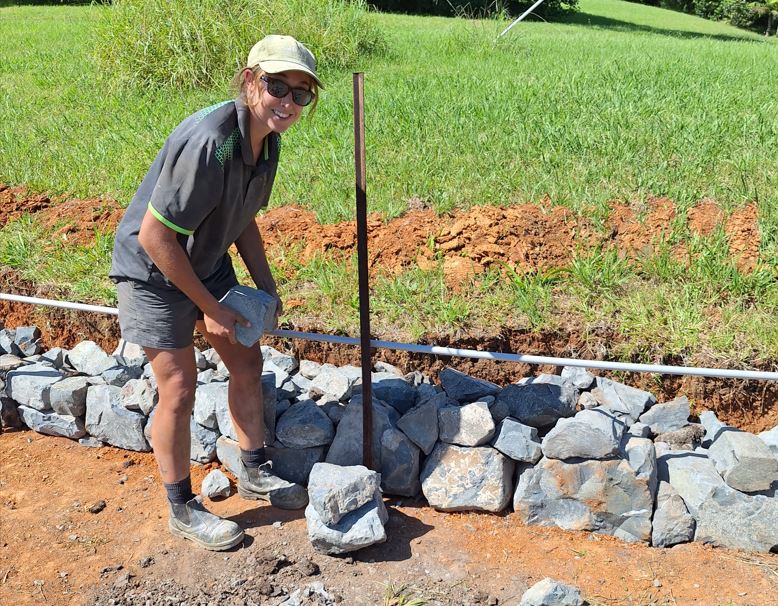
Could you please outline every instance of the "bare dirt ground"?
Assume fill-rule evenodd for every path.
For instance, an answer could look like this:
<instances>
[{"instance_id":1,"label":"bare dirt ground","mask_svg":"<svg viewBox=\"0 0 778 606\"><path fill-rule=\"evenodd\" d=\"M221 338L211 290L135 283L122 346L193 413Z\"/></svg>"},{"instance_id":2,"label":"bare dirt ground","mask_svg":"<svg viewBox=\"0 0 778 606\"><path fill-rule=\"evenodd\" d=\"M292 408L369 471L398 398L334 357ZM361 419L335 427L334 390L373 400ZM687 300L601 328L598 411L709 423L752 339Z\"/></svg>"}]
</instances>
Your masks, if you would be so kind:
<instances>
[{"instance_id":1,"label":"bare dirt ground","mask_svg":"<svg viewBox=\"0 0 778 606\"><path fill-rule=\"evenodd\" d=\"M277 604L282 600L275 594L319 581L345 604L360 606L390 604L386 598L390 587L409 586L407 593L450 605L516 604L525 589L546 575L579 586L592 605L771 605L778 595L778 555L759 555L692 544L662 550L627 543L608 537L524 525L513 515L443 514L412 501L389 501L388 542L353 554L352 558L320 556L311 549L302 512L286 512L235 497L206 503L216 512L242 524L248 532L244 545L225 553L206 552L168 534L164 498L152 456L110 448L88 449L71 441L23 431L0 434L0 603L66 605L109 603L111 599L147 590L158 597L195 595L197 591L209 592L215 604L240 604L248 595L258 604ZM192 468L196 489L210 466ZM106 508L92 514L88 509L103 500Z\"/></svg>"},{"instance_id":2,"label":"bare dirt ground","mask_svg":"<svg viewBox=\"0 0 778 606\"><path fill-rule=\"evenodd\" d=\"M402 599L390 600L391 588L407 587L405 594L448 605L516 604L526 588L546 575L579 586L592 605L770 605L778 603L778 555L757 555L693 544L665 550L627 544L612 538L523 525L514 515L444 514L412 501L390 501L389 541L342 559L317 555L308 544L302 512L285 512L233 496L207 506L243 524L248 536L243 545L225 554L208 553L168 535L164 497L152 456L109 448L92 450L65 439L8 431L0 435L0 604L104 604L142 594L147 597L126 603L279 604L282 594L318 580L344 604L402 606ZM605 235L584 219L547 203L510 208L479 207L442 218L422 206L389 223L372 215L370 248L372 266L391 273L442 258L452 287L497 262L522 271L565 265L581 247L610 244L629 256L647 254L667 236L667 225L679 219L672 200L650 199L645 207L614 203ZM685 393L697 410L716 410L719 418L744 429L759 431L778 425L778 386L721 380L630 375L619 379L650 390L663 401ZM54 200L0 184L0 225L32 212L59 238L88 246L96 230L113 231L124 212L114 200ZM356 244L353 222L321 227L309 211L287 206L267 213L258 220L271 255L290 246L301 247L301 257L352 254ZM111 352L118 341L118 326L113 318L0 302L0 316L7 327L35 324L42 329L44 346L72 347L82 339L92 339ZM575 332L534 333L499 327L475 334L427 336L435 344L549 355L603 357L603 351L590 350ZM686 225L691 233L708 234L723 227L734 259L747 271L758 262L758 231L755 206L747 206L726 217L712 200L703 200L686 214ZM409 370L417 369L434 377L445 364L503 385L537 372L558 372L559 368L440 358L382 351L374 356ZM357 350L325 344L267 342L300 357L334 364L359 363ZM12 270L0 271L0 290L46 297L47 288L22 281ZM195 488L212 466L192 468ZM106 506L96 514L88 509L102 500ZM612 342L618 335L601 334L602 343ZM682 259L687 252L678 246L674 251ZM301 330L318 330L316 326L295 326Z\"/></svg>"}]
</instances>

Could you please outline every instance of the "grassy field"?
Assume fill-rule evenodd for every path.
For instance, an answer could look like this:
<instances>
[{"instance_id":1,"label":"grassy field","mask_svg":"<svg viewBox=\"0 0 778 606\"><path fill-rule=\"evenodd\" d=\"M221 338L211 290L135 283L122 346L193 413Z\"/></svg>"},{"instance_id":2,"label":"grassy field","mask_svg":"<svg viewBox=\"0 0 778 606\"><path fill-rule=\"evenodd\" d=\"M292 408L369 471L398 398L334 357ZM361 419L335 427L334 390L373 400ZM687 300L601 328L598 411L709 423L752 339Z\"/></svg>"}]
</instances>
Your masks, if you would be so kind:
<instances>
[{"instance_id":1,"label":"grassy field","mask_svg":"<svg viewBox=\"0 0 778 606\"><path fill-rule=\"evenodd\" d=\"M508 204L549 199L603 222L611 200L640 200L651 194L671 197L682 212L707 195L729 210L749 201L758 201L766 277L742 278L715 244L705 266L690 272L665 259L624 267L623 275L603 288L587 288L586 273L604 271L610 263L603 257L556 279L497 276L466 300L446 292L440 276L415 272L377 285L373 307L385 322L411 337L439 329L492 324L500 318L537 329L559 328L559 316L572 317L584 330L606 321L629 341L616 355L652 359L660 352L683 356L703 351L732 360L778 359L778 305L774 269L778 256L778 99L770 69L778 62L778 42L725 25L670 11L614 0L580 0L581 11L558 23L526 22L495 43L505 22L381 15L372 16L385 33L390 51L359 66L366 74L368 191L370 208L391 217L401 214L412 196L424 200L440 212L482 204ZM34 190L83 196L110 194L126 205L168 132L187 114L228 96L227 85L206 91L118 92L111 87L112 74L98 73L91 55L99 7L0 7L0 181L26 184ZM272 205L302 203L327 223L350 218L353 213L353 146L350 72L324 73L328 86L316 115L288 133ZM354 330L356 314L352 291L343 292L337 277L350 275L348 265L322 261L323 271L303 269L284 287L290 296L316 289L326 294L320 320L332 329ZM76 291L111 300L109 285L75 266L70 272L44 272L42 259L12 250L19 235L11 225L0 232L0 262L24 269L32 279L74 285ZM679 229L676 240L689 236Z\"/></svg>"}]
</instances>

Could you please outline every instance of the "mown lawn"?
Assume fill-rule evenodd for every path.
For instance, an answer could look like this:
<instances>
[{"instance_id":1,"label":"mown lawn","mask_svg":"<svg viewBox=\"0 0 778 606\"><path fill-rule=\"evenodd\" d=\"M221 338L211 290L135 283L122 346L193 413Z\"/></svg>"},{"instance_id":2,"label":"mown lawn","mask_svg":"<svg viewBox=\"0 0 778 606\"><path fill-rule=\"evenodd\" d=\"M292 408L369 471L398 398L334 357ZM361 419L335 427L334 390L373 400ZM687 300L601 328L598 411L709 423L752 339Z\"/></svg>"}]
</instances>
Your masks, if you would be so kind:
<instances>
[{"instance_id":1,"label":"mown lawn","mask_svg":"<svg viewBox=\"0 0 778 606\"><path fill-rule=\"evenodd\" d=\"M712 197L728 210L750 201L758 201L764 261L774 270L778 255L778 97L772 76L778 60L777 41L679 13L613 0L580 0L581 11L556 24L529 20L495 43L504 22L374 14L387 37L390 52L358 67L366 73L368 192L370 208L391 217L403 213L411 197L423 199L440 212L482 204L507 204L548 199L604 222L610 200L638 201L650 195L670 196L682 212L703 197ZM98 73L91 55L98 7L0 7L0 181L28 185L34 190L85 196L109 194L126 204L167 134L186 114L228 96L227 86L207 91L118 92L111 88L111 74ZM650 267L627 267L625 278L606 293L590 293L565 276L554 283L494 280L494 289L505 289L515 321L537 329L554 328L561 307L584 327L607 321L635 344L618 354L627 357L653 356L664 347L676 355L690 355L704 348L736 359L778 358L778 296L775 285L760 283L737 297L722 297L734 279L720 250L711 268L693 277L676 268L661 272ZM284 157L271 204L301 203L328 223L353 216L353 144L350 72L325 73L328 86L315 117L304 121L285 137ZM404 325L413 313L392 313L408 298L420 301L440 284L429 277L377 288L376 307L412 336L453 325L493 321L505 298L480 296L467 303L441 293L444 311L432 308L429 315L451 321ZM323 313L320 321L340 330L352 329L355 312L334 288L331 303L345 316L335 321ZM32 254L19 262L33 279L40 264ZM303 275L285 286L289 293L300 293L306 283ZM79 284L78 263L72 274L62 276L62 284ZM105 286L97 290L91 285L77 290L110 298ZM0 232L0 250L10 239L11 226ZM714 308L720 339L710 322ZM39 278L56 280L56 271ZM679 228L676 241L689 235Z\"/></svg>"}]
</instances>

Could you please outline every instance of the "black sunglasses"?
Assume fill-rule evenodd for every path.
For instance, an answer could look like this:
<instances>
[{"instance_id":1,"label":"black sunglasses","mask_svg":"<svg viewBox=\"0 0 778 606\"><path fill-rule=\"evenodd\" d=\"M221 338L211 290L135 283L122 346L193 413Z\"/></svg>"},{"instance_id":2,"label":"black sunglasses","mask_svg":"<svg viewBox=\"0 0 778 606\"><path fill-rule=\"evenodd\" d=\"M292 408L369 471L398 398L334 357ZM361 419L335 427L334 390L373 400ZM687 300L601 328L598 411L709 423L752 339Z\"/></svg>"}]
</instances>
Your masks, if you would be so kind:
<instances>
[{"instance_id":1,"label":"black sunglasses","mask_svg":"<svg viewBox=\"0 0 778 606\"><path fill-rule=\"evenodd\" d=\"M266 88L269 94L276 98L284 98L291 90L293 102L299 106L307 106L314 100L315 94L310 90L302 88L292 88L282 80L269 77L263 74L259 79L266 83Z\"/></svg>"}]
</instances>

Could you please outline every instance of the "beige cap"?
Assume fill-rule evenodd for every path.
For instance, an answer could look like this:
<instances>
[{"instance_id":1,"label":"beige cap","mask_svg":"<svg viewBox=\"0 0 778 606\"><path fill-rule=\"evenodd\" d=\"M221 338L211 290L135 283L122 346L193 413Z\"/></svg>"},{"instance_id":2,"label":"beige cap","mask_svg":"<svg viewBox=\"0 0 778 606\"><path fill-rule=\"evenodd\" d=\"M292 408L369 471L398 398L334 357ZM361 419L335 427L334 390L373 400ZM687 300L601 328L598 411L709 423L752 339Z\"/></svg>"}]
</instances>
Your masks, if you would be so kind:
<instances>
[{"instance_id":1,"label":"beige cap","mask_svg":"<svg viewBox=\"0 0 778 606\"><path fill-rule=\"evenodd\" d=\"M325 88L316 73L316 61L310 50L291 36L277 35L268 35L253 46L249 53L247 61L247 67L252 68L258 66L266 72L272 74L287 71L303 71L312 77L320 88Z\"/></svg>"}]
</instances>

